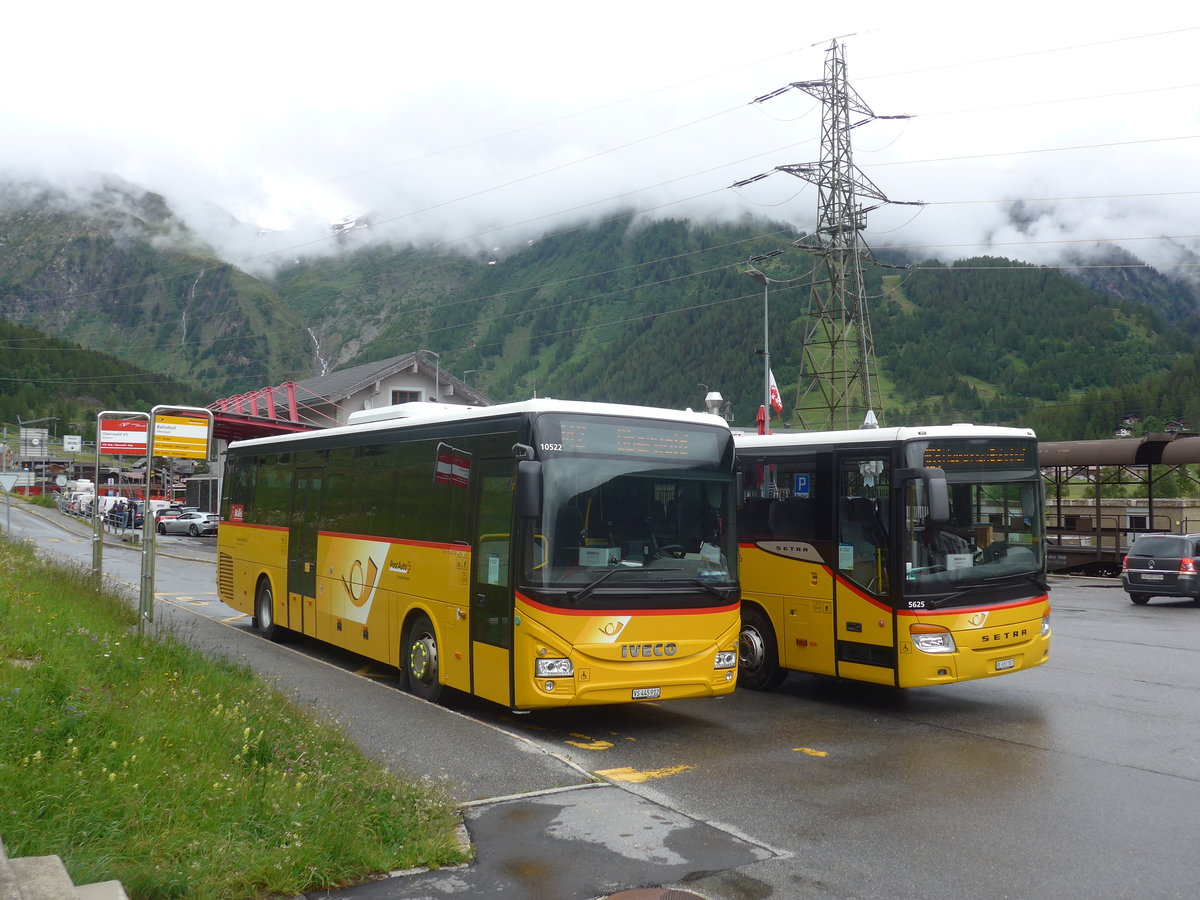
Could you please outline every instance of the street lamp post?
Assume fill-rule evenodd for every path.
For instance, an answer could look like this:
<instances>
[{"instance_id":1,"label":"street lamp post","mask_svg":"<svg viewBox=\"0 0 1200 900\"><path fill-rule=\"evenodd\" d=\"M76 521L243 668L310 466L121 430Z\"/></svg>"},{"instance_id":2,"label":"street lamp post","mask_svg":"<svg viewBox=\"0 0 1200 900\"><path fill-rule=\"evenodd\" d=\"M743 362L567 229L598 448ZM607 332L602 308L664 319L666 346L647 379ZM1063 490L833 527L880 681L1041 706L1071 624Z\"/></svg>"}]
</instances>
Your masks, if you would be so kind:
<instances>
[{"instance_id":1,"label":"street lamp post","mask_svg":"<svg viewBox=\"0 0 1200 900\"><path fill-rule=\"evenodd\" d=\"M440 354L431 350L425 349L419 349L416 353L425 353L431 355L435 360L435 389L433 397L433 402L438 402L440 398L440 382L439 378L440 372Z\"/></svg>"},{"instance_id":2,"label":"street lamp post","mask_svg":"<svg viewBox=\"0 0 1200 900\"><path fill-rule=\"evenodd\" d=\"M763 333L764 337L762 354L764 359L764 400L763 411L764 415L761 433L766 434L769 430L767 426L771 413L771 395L770 386L771 378L769 344L769 284L773 280L757 268L751 267L745 274L763 285L764 290L763 297L764 314L763 319ZM781 254L782 250L777 249L770 252L749 258L751 263L758 263Z\"/></svg>"}]
</instances>

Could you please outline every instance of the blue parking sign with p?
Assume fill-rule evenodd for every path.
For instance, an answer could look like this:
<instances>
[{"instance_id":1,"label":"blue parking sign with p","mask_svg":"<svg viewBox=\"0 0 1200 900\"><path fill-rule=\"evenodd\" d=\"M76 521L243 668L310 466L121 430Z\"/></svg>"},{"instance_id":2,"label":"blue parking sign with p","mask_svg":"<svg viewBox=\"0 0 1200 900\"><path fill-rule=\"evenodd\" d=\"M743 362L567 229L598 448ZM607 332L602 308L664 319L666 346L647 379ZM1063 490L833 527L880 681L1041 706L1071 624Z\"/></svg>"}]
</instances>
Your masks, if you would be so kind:
<instances>
[{"instance_id":1,"label":"blue parking sign with p","mask_svg":"<svg viewBox=\"0 0 1200 900\"><path fill-rule=\"evenodd\" d=\"M794 473L793 495L799 497L804 497L806 498L810 496L810 474L806 473Z\"/></svg>"}]
</instances>

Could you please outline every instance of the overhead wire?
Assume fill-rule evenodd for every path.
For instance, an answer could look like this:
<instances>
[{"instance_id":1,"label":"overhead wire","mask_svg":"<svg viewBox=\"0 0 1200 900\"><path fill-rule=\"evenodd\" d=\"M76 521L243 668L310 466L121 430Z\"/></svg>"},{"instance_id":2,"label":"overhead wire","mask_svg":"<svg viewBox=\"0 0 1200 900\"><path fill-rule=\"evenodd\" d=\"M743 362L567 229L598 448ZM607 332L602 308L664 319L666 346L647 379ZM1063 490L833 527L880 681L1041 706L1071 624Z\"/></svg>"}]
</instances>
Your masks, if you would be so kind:
<instances>
[{"instance_id":1,"label":"overhead wire","mask_svg":"<svg viewBox=\"0 0 1200 900\"><path fill-rule=\"evenodd\" d=\"M1118 37L1062 46L978 59L960 61L895 72L861 76L856 76L856 81L865 81L941 71L968 66L1012 61L1042 55L1076 51L1115 44L1185 33L1200 30L1200 26L1187 26L1182 28L1143 33L1135 35L1123 35Z\"/></svg>"}]
</instances>

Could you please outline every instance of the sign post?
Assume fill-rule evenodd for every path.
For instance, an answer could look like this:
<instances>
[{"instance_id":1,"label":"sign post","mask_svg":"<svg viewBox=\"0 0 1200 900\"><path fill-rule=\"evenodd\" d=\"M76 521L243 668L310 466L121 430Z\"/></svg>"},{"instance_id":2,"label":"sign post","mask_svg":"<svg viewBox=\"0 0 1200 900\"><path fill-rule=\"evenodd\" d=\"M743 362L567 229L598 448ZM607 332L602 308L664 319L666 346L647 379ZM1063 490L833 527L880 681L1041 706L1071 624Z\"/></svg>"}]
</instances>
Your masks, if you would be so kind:
<instances>
[{"instance_id":1,"label":"sign post","mask_svg":"<svg viewBox=\"0 0 1200 900\"><path fill-rule=\"evenodd\" d=\"M147 449L149 414L142 412L116 411L102 411L97 414L97 435L93 503L92 501L93 555L92 573L98 589L102 579L103 520L100 514L100 455L145 454ZM147 458L147 468L149 471L149 458Z\"/></svg>"},{"instance_id":2,"label":"sign post","mask_svg":"<svg viewBox=\"0 0 1200 900\"><path fill-rule=\"evenodd\" d=\"M0 487L2 487L5 493L6 504L6 523L5 534L11 535L11 493L19 478L20 473L12 472L0 472Z\"/></svg>"},{"instance_id":3,"label":"sign post","mask_svg":"<svg viewBox=\"0 0 1200 900\"><path fill-rule=\"evenodd\" d=\"M143 554L139 604L139 629L145 621L153 621L155 572L156 533L149 503L152 462L154 456L208 460L213 426L213 412L205 408L182 406L158 405L151 410L150 417L151 424L147 454L142 550Z\"/></svg>"}]
</instances>

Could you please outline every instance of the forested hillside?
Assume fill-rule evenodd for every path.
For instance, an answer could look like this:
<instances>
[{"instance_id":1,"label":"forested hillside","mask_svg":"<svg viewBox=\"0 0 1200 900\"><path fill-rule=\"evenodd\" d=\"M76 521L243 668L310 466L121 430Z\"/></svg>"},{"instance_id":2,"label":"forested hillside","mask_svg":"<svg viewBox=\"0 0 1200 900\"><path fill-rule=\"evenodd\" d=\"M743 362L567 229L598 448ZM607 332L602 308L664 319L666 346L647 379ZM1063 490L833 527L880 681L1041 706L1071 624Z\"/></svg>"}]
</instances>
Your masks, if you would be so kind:
<instances>
[{"instance_id":1,"label":"forested hillside","mask_svg":"<svg viewBox=\"0 0 1200 900\"><path fill-rule=\"evenodd\" d=\"M256 383L276 383L311 364L311 343L299 322L264 283L215 258L173 215L162 198L112 179L83 199L46 186L0 186L0 316L123 358L131 363L198 383L217 397Z\"/></svg>"},{"instance_id":2,"label":"forested hillside","mask_svg":"<svg viewBox=\"0 0 1200 900\"><path fill-rule=\"evenodd\" d=\"M85 350L78 345L47 336L33 330L0 320L0 422L13 423L54 416L62 424L56 427L59 432L74 424L82 427L76 431L93 440L96 414L100 409L145 411L160 403L203 405L212 400L194 384L182 382L135 367L115 357Z\"/></svg>"},{"instance_id":3,"label":"forested hillside","mask_svg":"<svg viewBox=\"0 0 1200 900\"><path fill-rule=\"evenodd\" d=\"M333 265L316 258L281 272L274 286L285 302L304 313L327 355L345 366L423 348L439 353L441 364L499 400L539 396L700 407L708 385L733 401L738 421L750 423L762 395L762 361L753 351L762 346L762 289L744 275L747 257L786 245L791 230L780 224L709 225L670 220L638 224L625 217L600 224L569 229L494 259L369 250ZM791 286L771 293L772 340L782 344L807 302L807 295ZM812 262L798 251L776 261L771 277L787 278L806 273ZM797 377L799 357L781 350L774 367L781 385ZM352 323L358 326L356 341L346 341Z\"/></svg>"},{"instance_id":4,"label":"forested hillside","mask_svg":"<svg viewBox=\"0 0 1200 900\"><path fill-rule=\"evenodd\" d=\"M873 315L877 345L901 404L924 419L948 410L979 410L1010 422L1019 411L1076 398L1086 390L1113 385L1131 386L1193 351L1196 320L1174 327L1153 307L1112 298L1104 298L1054 269L1028 266L1002 259L982 258L962 261L947 269L935 265L901 276ZM1119 420L1112 419L1106 426L1109 433Z\"/></svg>"},{"instance_id":5,"label":"forested hillside","mask_svg":"<svg viewBox=\"0 0 1200 900\"><path fill-rule=\"evenodd\" d=\"M162 199L113 183L81 207L50 189L0 191L0 317L62 338L64 354L16 364L5 351L4 417L58 414L37 408L38 397L93 400L107 407L134 403L90 387L106 383L104 363L66 364L74 342L193 385L202 401L421 349L435 353L441 366L501 402L537 395L700 408L706 391L719 390L730 403L736 425L751 425L763 395L763 289L745 275L751 257L779 249L782 253L759 263L771 280L768 294L771 365L789 413L796 400L815 259L793 246L794 228L766 221L711 223L622 217L570 227L486 257L379 243L370 230L343 235L261 279L214 258L174 217ZM1096 269L1089 280L1109 284L1117 296L1092 290L1067 271L998 259L975 259L956 263L869 268L865 275L883 399L877 412L886 425L970 421L1038 423L1044 437L1104 437L1128 413L1152 422L1178 418L1200 426L1183 383L1195 367L1196 289L1141 266Z\"/></svg>"}]
</instances>

